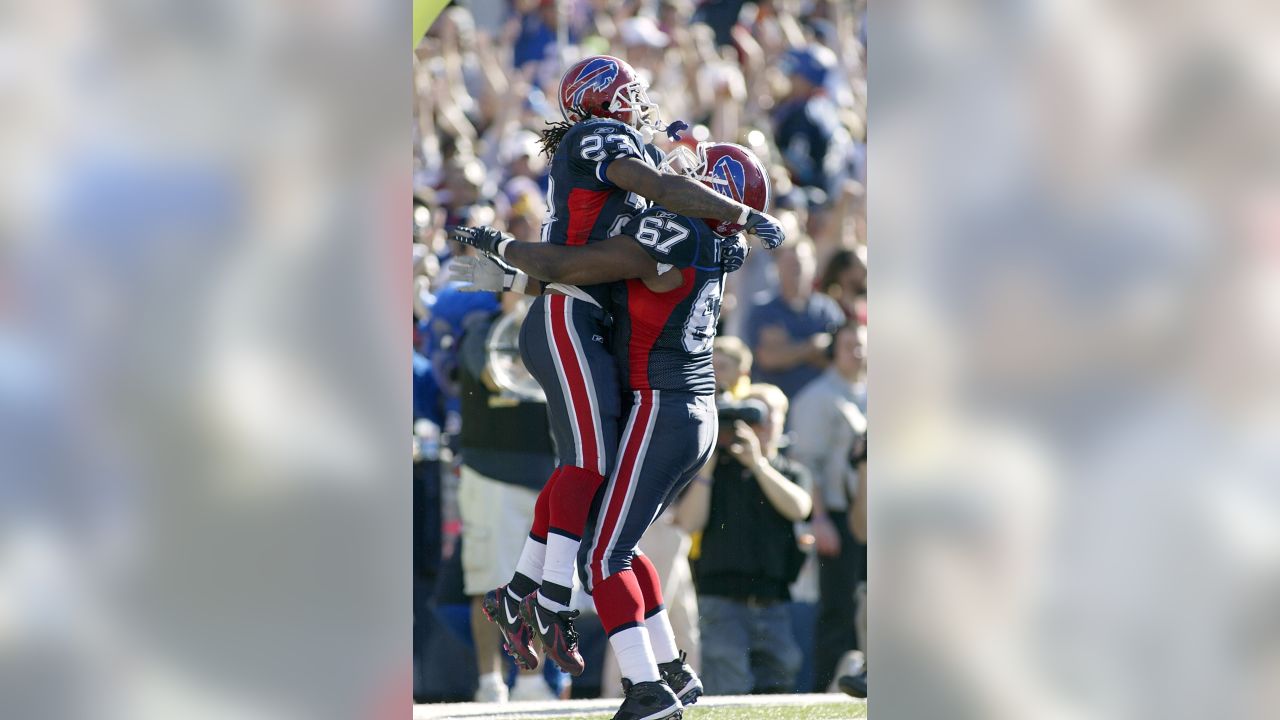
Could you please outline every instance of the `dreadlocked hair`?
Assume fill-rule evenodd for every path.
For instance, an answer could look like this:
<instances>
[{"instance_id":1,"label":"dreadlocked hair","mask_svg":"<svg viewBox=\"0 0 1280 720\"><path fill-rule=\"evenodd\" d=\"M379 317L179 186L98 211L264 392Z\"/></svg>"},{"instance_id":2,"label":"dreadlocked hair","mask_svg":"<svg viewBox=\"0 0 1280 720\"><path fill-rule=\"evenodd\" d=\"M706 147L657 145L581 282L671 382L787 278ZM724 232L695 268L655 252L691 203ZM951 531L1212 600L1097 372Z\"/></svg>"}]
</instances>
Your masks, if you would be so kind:
<instances>
[{"instance_id":1,"label":"dreadlocked hair","mask_svg":"<svg viewBox=\"0 0 1280 720\"><path fill-rule=\"evenodd\" d=\"M541 146L541 154L545 155L549 160L553 158L555 152L564 136L572 126L573 124L566 121L553 122L547 121L545 123L548 127L542 131L540 142Z\"/></svg>"}]
</instances>

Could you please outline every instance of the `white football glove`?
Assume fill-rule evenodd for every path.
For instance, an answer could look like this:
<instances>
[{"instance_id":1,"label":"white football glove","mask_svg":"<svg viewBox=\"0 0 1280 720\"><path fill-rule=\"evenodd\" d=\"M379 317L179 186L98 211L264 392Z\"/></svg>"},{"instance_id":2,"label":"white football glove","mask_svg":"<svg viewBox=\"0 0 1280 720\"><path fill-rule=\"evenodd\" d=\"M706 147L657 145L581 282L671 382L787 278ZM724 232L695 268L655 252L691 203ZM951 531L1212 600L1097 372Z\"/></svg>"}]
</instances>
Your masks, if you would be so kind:
<instances>
[{"instance_id":1,"label":"white football glove","mask_svg":"<svg viewBox=\"0 0 1280 720\"><path fill-rule=\"evenodd\" d=\"M497 292L508 291L520 293L524 291L528 281L528 275L494 258L483 255L459 256L452 259L450 263L450 281L464 283L458 289L467 292Z\"/></svg>"}]
</instances>

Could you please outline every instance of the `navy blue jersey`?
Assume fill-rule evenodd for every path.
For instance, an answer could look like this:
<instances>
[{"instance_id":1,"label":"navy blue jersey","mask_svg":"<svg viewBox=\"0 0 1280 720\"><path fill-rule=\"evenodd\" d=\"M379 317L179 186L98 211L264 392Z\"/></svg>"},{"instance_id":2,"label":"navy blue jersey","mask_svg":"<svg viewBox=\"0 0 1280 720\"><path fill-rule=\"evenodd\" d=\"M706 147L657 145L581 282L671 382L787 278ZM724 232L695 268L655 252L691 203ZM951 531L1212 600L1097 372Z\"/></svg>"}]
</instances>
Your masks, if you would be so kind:
<instances>
[{"instance_id":1,"label":"navy blue jersey","mask_svg":"<svg viewBox=\"0 0 1280 720\"><path fill-rule=\"evenodd\" d=\"M626 224L622 232L639 242L664 272L680 272L684 279L682 287L663 293L654 293L640 279L614 283L613 304L615 315L613 350L626 390L666 390L713 395L715 387L712 363L712 347L721 304L723 272L720 265L720 246L723 240L714 234L703 220L679 215L655 206L637 215Z\"/></svg>"},{"instance_id":2,"label":"navy blue jersey","mask_svg":"<svg viewBox=\"0 0 1280 720\"><path fill-rule=\"evenodd\" d=\"M605 170L612 161L624 158L635 158L656 166L653 152L648 150L640 133L632 127L611 119L589 119L575 124L565 133L553 156L547 191L547 213L542 229L542 241L563 245L581 245L606 239L619 233L632 214L645 209L649 202L638 195L624 191L608 181ZM609 285L582 287L605 309L609 308Z\"/></svg>"}]
</instances>

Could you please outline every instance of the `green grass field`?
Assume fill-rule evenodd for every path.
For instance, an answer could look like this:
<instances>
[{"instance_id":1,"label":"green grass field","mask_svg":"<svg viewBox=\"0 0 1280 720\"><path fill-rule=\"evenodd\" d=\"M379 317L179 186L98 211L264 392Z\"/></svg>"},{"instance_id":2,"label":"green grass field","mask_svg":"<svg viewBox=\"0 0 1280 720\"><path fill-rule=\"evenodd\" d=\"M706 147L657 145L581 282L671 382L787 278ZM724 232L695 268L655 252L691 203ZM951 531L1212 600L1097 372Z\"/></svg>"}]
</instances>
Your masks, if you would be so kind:
<instances>
[{"instance_id":1,"label":"green grass field","mask_svg":"<svg viewBox=\"0 0 1280 720\"><path fill-rule=\"evenodd\" d=\"M695 705L684 712L684 720L845 720L861 718L867 718L867 707L865 703L847 700L827 704L762 706L727 706L699 708ZM547 718L547 720L610 720L612 713Z\"/></svg>"}]
</instances>

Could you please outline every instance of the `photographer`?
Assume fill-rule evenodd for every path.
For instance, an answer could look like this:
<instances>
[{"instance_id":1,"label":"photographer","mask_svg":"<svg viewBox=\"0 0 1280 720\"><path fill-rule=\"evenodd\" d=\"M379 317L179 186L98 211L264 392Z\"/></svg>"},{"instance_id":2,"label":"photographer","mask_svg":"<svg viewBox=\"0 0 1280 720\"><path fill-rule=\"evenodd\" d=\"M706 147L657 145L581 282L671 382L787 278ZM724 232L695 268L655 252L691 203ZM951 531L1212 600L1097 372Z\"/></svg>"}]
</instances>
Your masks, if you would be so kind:
<instances>
[{"instance_id":1,"label":"photographer","mask_svg":"<svg viewBox=\"0 0 1280 720\"><path fill-rule=\"evenodd\" d=\"M791 692L803 658L793 633L788 609L789 589L805 558L796 543L794 524L810 514L809 477L804 469L777 454L788 403L784 394L775 385L753 385L742 403L724 402L720 408L720 432L715 453L689 491L680 509L681 525L703 530L701 555L696 572L703 657L702 679L709 694L780 693Z\"/></svg>"}]
</instances>

